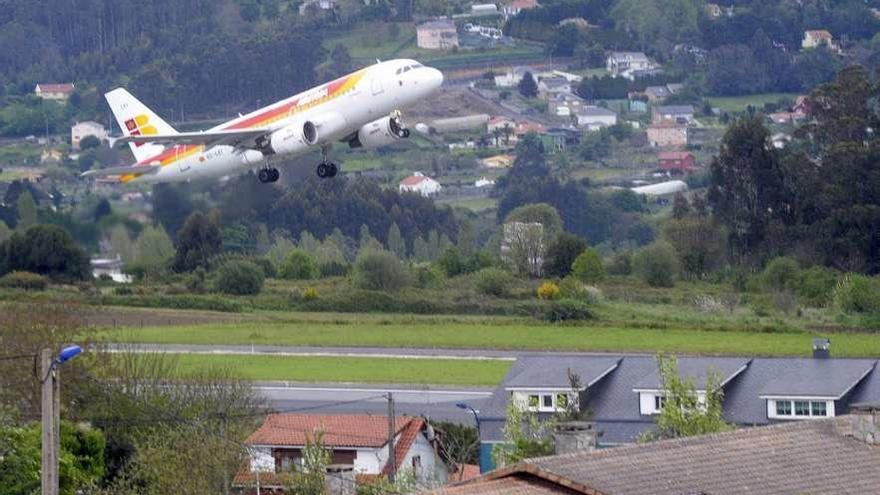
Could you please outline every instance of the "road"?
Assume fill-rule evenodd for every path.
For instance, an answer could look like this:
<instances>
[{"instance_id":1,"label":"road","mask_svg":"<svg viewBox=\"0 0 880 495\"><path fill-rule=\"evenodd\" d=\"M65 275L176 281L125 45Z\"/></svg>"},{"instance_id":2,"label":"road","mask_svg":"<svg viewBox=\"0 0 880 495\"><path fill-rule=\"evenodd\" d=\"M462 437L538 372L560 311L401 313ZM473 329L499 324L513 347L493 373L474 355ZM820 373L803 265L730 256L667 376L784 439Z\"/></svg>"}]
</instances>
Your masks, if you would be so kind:
<instances>
[{"instance_id":1,"label":"road","mask_svg":"<svg viewBox=\"0 0 880 495\"><path fill-rule=\"evenodd\" d=\"M425 416L437 420L469 424L474 420L471 414L454 406L458 402L465 402L478 410L493 390L488 388L437 388L421 386L408 387L397 385L380 386L370 385L340 385L332 384L310 385L291 385L262 383L257 385L257 389L269 402L272 408L280 412L345 413L353 413L383 415L387 414L387 400L384 395L391 391L394 400L396 413L417 416Z\"/></svg>"}]
</instances>

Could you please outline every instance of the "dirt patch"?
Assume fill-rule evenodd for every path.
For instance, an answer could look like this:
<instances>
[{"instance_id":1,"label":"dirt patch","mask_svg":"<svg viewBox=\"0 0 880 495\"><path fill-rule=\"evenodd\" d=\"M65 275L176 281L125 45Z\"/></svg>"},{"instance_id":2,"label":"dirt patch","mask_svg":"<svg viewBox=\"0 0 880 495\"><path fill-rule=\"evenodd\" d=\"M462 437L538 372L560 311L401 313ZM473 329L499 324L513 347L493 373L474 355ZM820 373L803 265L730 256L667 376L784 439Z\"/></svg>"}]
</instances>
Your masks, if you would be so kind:
<instances>
[{"instance_id":1,"label":"dirt patch","mask_svg":"<svg viewBox=\"0 0 880 495\"><path fill-rule=\"evenodd\" d=\"M118 307L90 307L84 309L86 323L93 326L114 328L119 327L136 327L182 325L215 324L237 323L259 319L258 316L194 310L178 310Z\"/></svg>"},{"instance_id":2,"label":"dirt patch","mask_svg":"<svg viewBox=\"0 0 880 495\"><path fill-rule=\"evenodd\" d=\"M430 98L410 107L405 115L414 121L463 116L477 114L485 114L494 115L498 112L496 107L478 98L465 87L452 86L443 88Z\"/></svg>"}]
</instances>

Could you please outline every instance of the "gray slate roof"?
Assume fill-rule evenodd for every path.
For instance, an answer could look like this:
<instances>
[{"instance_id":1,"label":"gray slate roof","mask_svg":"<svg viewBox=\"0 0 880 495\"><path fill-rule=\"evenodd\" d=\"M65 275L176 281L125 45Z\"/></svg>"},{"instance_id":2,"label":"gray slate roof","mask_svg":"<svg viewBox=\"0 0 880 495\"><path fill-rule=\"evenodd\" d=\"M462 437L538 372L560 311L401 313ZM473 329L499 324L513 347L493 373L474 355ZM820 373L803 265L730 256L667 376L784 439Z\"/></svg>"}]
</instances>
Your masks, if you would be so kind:
<instances>
[{"instance_id":1,"label":"gray slate roof","mask_svg":"<svg viewBox=\"0 0 880 495\"><path fill-rule=\"evenodd\" d=\"M516 365L507 376L504 381L504 388L531 388L535 387L554 388L569 388L570 384L568 376L569 369L580 377L581 385L585 387L597 380L615 368L621 359L616 357L599 357L586 360L581 356L563 356L548 357L520 357L517 361Z\"/></svg>"},{"instance_id":2,"label":"gray slate roof","mask_svg":"<svg viewBox=\"0 0 880 495\"><path fill-rule=\"evenodd\" d=\"M694 114L694 107L691 105L665 105L655 107L656 112L664 114L675 114L679 115L684 114Z\"/></svg>"},{"instance_id":3,"label":"gray slate roof","mask_svg":"<svg viewBox=\"0 0 880 495\"><path fill-rule=\"evenodd\" d=\"M679 376L684 380L692 379L696 389L705 390L709 374L713 372L718 374L722 384L731 380L747 366L750 360L743 358L710 358L686 357L678 359ZM655 365L652 371L634 384L634 389L659 390L662 386L659 367Z\"/></svg>"},{"instance_id":4,"label":"gray slate roof","mask_svg":"<svg viewBox=\"0 0 880 495\"><path fill-rule=\"evenodd\" d=\"M575 111L578 115L587 116L616 116L617 114L613 111L602 107L592 106L587 106Z\"/></svg>"},{"instance_id":5,"label":"gray slate roof","mask_svg":"<svg viewBox=\"0 0 880 495\"><path fill-rule=\"evenodd\" d=\"M822 391L835 398L850 390L838 403L836 414L844 414L849 403L880 401L880 372L876 368L877 359L756 358L752 359L723 357L679 357L679 372L684 376L694 376L714 365L727 378L744 364L749 363L745 370L735 376L724 387L723 411L726 420L739 425L765 425L772 422L767 416L766 400L759 397L768 395L793 396L821 396ZM603 368L610 360L619 360L618 367L587 389L583 407L590 410L599 430L603 431L602 444L634 443L642 433L655 428L655 417L640 415L637 387L658 389L657 364L654 356L638 355L617 356L611 355L525 355L518 359L502 383L482 407L483 428L481 437L483 441L499 441L503 439L500 428L503 424L509 393L505 389L509 383L526 383L536 388L544 378L548 384L567 383L565 370L569 367L582 369L581 377L590 376L591 370ZM866 370L871 372L859 381Z\"/></svg>"}]
</instances>

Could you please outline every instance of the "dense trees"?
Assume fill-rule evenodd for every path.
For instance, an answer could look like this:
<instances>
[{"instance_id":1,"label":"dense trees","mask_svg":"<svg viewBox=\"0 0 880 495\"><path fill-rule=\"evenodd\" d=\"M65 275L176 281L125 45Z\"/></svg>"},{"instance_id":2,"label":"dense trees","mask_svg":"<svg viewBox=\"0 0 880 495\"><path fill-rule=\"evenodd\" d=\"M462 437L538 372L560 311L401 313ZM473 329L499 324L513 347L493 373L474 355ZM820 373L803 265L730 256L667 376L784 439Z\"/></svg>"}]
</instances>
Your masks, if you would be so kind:
<instances>
[{"instance_id":1,"label":"dense trees","mask_svg":"<svg viewBox=\"0 0 880 495\"><path fill-rule=\"evenodd\" d=\"M197 210L189 216L178 234L177 249L173 264L173 268L178 271L189 271L198 267L209 268L213 258L221 253L222 243L219 222L219 218L216 212L207 215Z\"/></svg>"},{"instance_id":2,"label":"dense trees","mask_svg":"<svg viewBox=\"0 0 880 495\"><path fill-rule=\"evenodd\" d=\"M57 226L37 224L23 232L17 232L0 245L0 274L18 270L41 274L60 281L73 281L85 279L90 276L89 259L85 252L75 241L67 231Z\"/></svg>"},{"instance_id":3,"label":"dense trees","mask_svg":"<svg viewBox=\"0 0 880 495\"><path fill-rule=\"evenodd\" d=\"M782 151L774 150L767 142L768 132L759 118L745 118L734 123L725 136L720 155L712 162L709 198L715 217L728 229L730 247L739 255L747 255L753 262L780 252L792 252L810 262L818 262L846 270L880 272L880 147L873 131L880 123L871 103L879 94L864 68L853 66L843 70L835 81L821 86L811 93L808 104L815 121L798 130L796 142Z\"/></svg>"}]
</instances>

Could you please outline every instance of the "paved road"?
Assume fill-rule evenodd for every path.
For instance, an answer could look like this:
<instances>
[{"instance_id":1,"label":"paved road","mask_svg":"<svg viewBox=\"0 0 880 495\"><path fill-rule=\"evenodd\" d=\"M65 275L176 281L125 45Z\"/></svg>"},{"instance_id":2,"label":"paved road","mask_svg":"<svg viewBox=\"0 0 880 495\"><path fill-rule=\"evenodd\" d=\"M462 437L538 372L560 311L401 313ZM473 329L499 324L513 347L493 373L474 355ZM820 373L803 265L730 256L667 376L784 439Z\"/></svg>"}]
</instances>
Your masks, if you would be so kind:
<instances>
[{"instance_id":1,"label":"paved road","mask_svg":"<svg viewBox=\"0 0 880 495\"><path fill-rule=\"evenodd\" d=\"M273 409L284 412L343 413L357 413L383 415L387 414L387 400L384 395L391 392L395 402L395 413L428 417L438 420L469 424L474 420L471 414L456 407L456 402L465 402L478 410L493 391L487 388L458 388L408 387L396 385L386 386L364 385L303 385L281 386L274 384L259 384L257 389L269 402Z\"/></svg>"}]
</instances>

